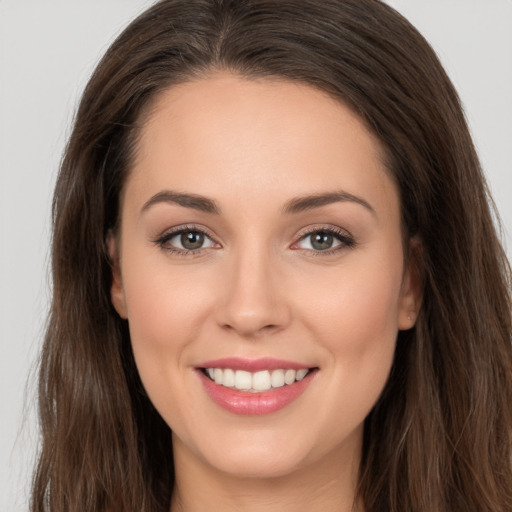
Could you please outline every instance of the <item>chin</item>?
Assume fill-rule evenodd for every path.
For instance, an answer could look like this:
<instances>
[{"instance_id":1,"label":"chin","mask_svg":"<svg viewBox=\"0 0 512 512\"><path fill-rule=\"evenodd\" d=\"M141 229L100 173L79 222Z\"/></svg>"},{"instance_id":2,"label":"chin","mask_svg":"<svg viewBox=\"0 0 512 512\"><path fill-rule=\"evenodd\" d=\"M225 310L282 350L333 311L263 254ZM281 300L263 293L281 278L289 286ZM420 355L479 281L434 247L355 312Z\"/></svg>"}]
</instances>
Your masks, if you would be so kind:
<instances>
[{"instance_id":1,"label":"chin","mask_svg":"<svg viewBox=\"0 0 512 512\"><path fill-rule=\"evenodd\" d=\"M288 442L280 436L268 432L246 431L235 435L215 436L215 439L202 437L197 445L190 438L187 442L188 448L179 440L174 441L180 444L180 451L187 450L194 452L196 457L206 466L227 476L245 479L265 479L283 477L294 472L307 465L308 453L304 447L308 444L302 435L302 443L297 443L288 435Z\"/></svg>"},{"instance_id":2,"label":"chin","mask_svg":"<svg viewBox=\"0 0 512 512\"><path fill-rule=\"evenodd\" d=\"M243 479L268 479L281 478L296 472L302 468L305 464L304 458L296 454L284 453L275 453L268 456L268 450L261 450L264 454L259 455L256 453L234 453L219 460L213 460L209 462L219 471L231 477L235 477Z\"/></svg>"}]
</instances>

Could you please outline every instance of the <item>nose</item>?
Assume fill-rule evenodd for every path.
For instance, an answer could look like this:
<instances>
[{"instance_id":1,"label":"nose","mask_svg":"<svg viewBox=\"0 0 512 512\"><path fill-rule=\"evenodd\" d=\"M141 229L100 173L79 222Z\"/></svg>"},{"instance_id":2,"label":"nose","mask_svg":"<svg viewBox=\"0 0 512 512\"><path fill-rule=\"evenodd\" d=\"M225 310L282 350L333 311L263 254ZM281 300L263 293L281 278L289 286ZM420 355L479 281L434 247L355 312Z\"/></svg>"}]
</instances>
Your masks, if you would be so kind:
<instances>
[{"instance_id":1,"label":"nose","mask_svg":"<svg viewBox=\"0 0 512 512\"><path fill-rule=\"evenodd\" d=\"M290 305L286 299L286 289L282 274L280 274L279 267L269 254L264 251L248 251L234 256L227 266L225 274L222 279L222 292L217 311L217 322L223 329L235 332L239 335L248 338L255 338L267 333L277 332L287 327L291 319L291 312Z\"/></svg>"}]
</instances>

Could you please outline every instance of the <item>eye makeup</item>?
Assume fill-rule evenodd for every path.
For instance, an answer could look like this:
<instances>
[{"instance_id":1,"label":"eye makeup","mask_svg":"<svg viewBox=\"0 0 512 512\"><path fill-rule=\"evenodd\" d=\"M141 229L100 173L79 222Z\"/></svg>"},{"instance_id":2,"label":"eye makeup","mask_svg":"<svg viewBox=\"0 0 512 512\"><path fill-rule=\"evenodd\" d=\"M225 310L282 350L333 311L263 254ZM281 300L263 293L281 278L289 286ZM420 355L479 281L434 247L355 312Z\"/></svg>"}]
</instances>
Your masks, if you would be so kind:
<instances>
[{"instance_id":1,"label":"eye makeup","mask_svg":"<svg viewBox=\"0 0 512 512\"><path fill-rule=\"evenodd\" d=\"M299 233L298 240L291 245L290 249L320 256L328 256L345 249L351 249L355 247L356 243L352 235L345 230L335 226L330 225L311 227ZM168 231L154 240L155 245L177 256L186 256L199 255L209 249L218 249L222 247L208 231L199 226L191 224L179 226Z\"/></svg>"}]
</instances>

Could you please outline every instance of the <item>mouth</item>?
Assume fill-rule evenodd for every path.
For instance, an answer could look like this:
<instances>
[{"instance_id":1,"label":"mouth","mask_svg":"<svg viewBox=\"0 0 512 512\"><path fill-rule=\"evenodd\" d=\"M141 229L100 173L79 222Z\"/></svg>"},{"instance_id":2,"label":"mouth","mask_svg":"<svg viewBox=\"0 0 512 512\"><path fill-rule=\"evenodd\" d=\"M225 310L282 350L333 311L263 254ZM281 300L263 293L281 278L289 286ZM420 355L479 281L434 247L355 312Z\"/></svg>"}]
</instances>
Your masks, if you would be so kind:
<instances>
[{"instance_id":1,"label":"mouth","mask_svg":"<svg viewBox=\"0 0 512 512\"><path fill-rule=\"evenodd\" d=\"M255 372L251 372L244 370L239 370L228 368L208 367L210 368L200 368L204 375L216 384L230 389L254 393L259 393L291 385L304 379L314 368L286 369L262 370Z\"/></svg>"},{"instance_id":2,"label":"mouth","mask_svg":"<svg viewBox=\"0 0 512 512\"><path fill-rule=\"evenodd\" d=\"M297 363L271 359L250 360L234 358L213 361L202 364L196 368L204 389L212 401L229 412L241 415L262 415L272 413L284 408L293 402L305 392L319 371L319 367L307 367Z\"/></svg>"}]
</instances>

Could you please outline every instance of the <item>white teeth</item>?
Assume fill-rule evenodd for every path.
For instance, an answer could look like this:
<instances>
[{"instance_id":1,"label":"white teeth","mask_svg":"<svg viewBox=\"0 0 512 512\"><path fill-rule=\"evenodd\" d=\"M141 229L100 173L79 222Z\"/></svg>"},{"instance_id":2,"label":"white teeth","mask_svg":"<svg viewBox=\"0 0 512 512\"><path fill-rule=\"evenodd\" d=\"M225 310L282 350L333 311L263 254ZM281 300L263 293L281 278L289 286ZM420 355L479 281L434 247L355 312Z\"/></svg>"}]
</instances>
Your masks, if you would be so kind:
<instances>
[{"instance_id":1,"label":"white teeth","mask_svg":"<svg viewBox=\"0 0 512 512\"><path fill-rule=\"evenodd\" d=\"M301 380L307 375L308 371L307 369L299 369L301 370L297 370L296 375L296 380L299 381Z\"/></svg>"},{"instance_id":2,"label":"white teeth","mask_svg":"<svg viewBox=\"0 0 512 512\"><path fill-rule=\"evenodd\" d=\"M252 388L258 391L265 391L271 389L271 379L269 371L261 371L254 373L253 378L252 384Z\"/></svg>"},{"instance_id":3,"label":"white teeth","mask_svg":"<svg viewBox=\"0 0 512 512\"><path fill-rule=\"evenodd\" d=\"M285 374L284 370L279 369L273 371L271 377L271 386L275 388L280 387L282 387L285 383Z\"/></svg>"},{"instance_id":4,"label":"white teeth","mask_svg":"<svg viewBox=\"0 0 512 512\"><path fill-rule=\"evenodd\" d=\"M252 387L252 376L250 372L245 371L241 370L237 370L235 374L235 388L239 390L250 390Z\"/></svg>"},{"instance_id":5,"label":"white teeth","mask_svg":"<svg viewBox=\"0 0 512 512\"><path fill-rule=\"evenodd\" d=\"M304 368L299 370L289 369L264 370L253 373L247 371L241 370L214 368L207 368L206 373L216 384L243 391L260 392L292 384L303 379L309 373L309 369Z\"/></svg>"},{"instance_id":6,"label":"white teeth","mask_svg":"<svg viewBox=\"0 0 512 512\"><path fill-rule=\"evenodd\" d=\"M295 381L296 375L296 371L292 369L287 369L284 376L285 383L289 385L293 383Z\"/></svg>"},{"instance_id":7,"label":"white teeth","mask_svg":"<svg viewBox=\"0 0 512 512\"><path fill-rule=\"evenodd\" d=\"M234 387L235 385L235 372L231 369L225 369L224 372L223 381L223 385L227 387Z\"/></svg>"},{"instance_id":8,"label":"white teeth","mask_svg":"<svg viewBox=\"0 0 512 512\"><path fill-rule=\"evenodd\" d=\"M214 379L216 383L222 385L223 383L223 374L224 374L223 370L219 368L215 368L214 371Z\"/></svg>"}]
</instances>

